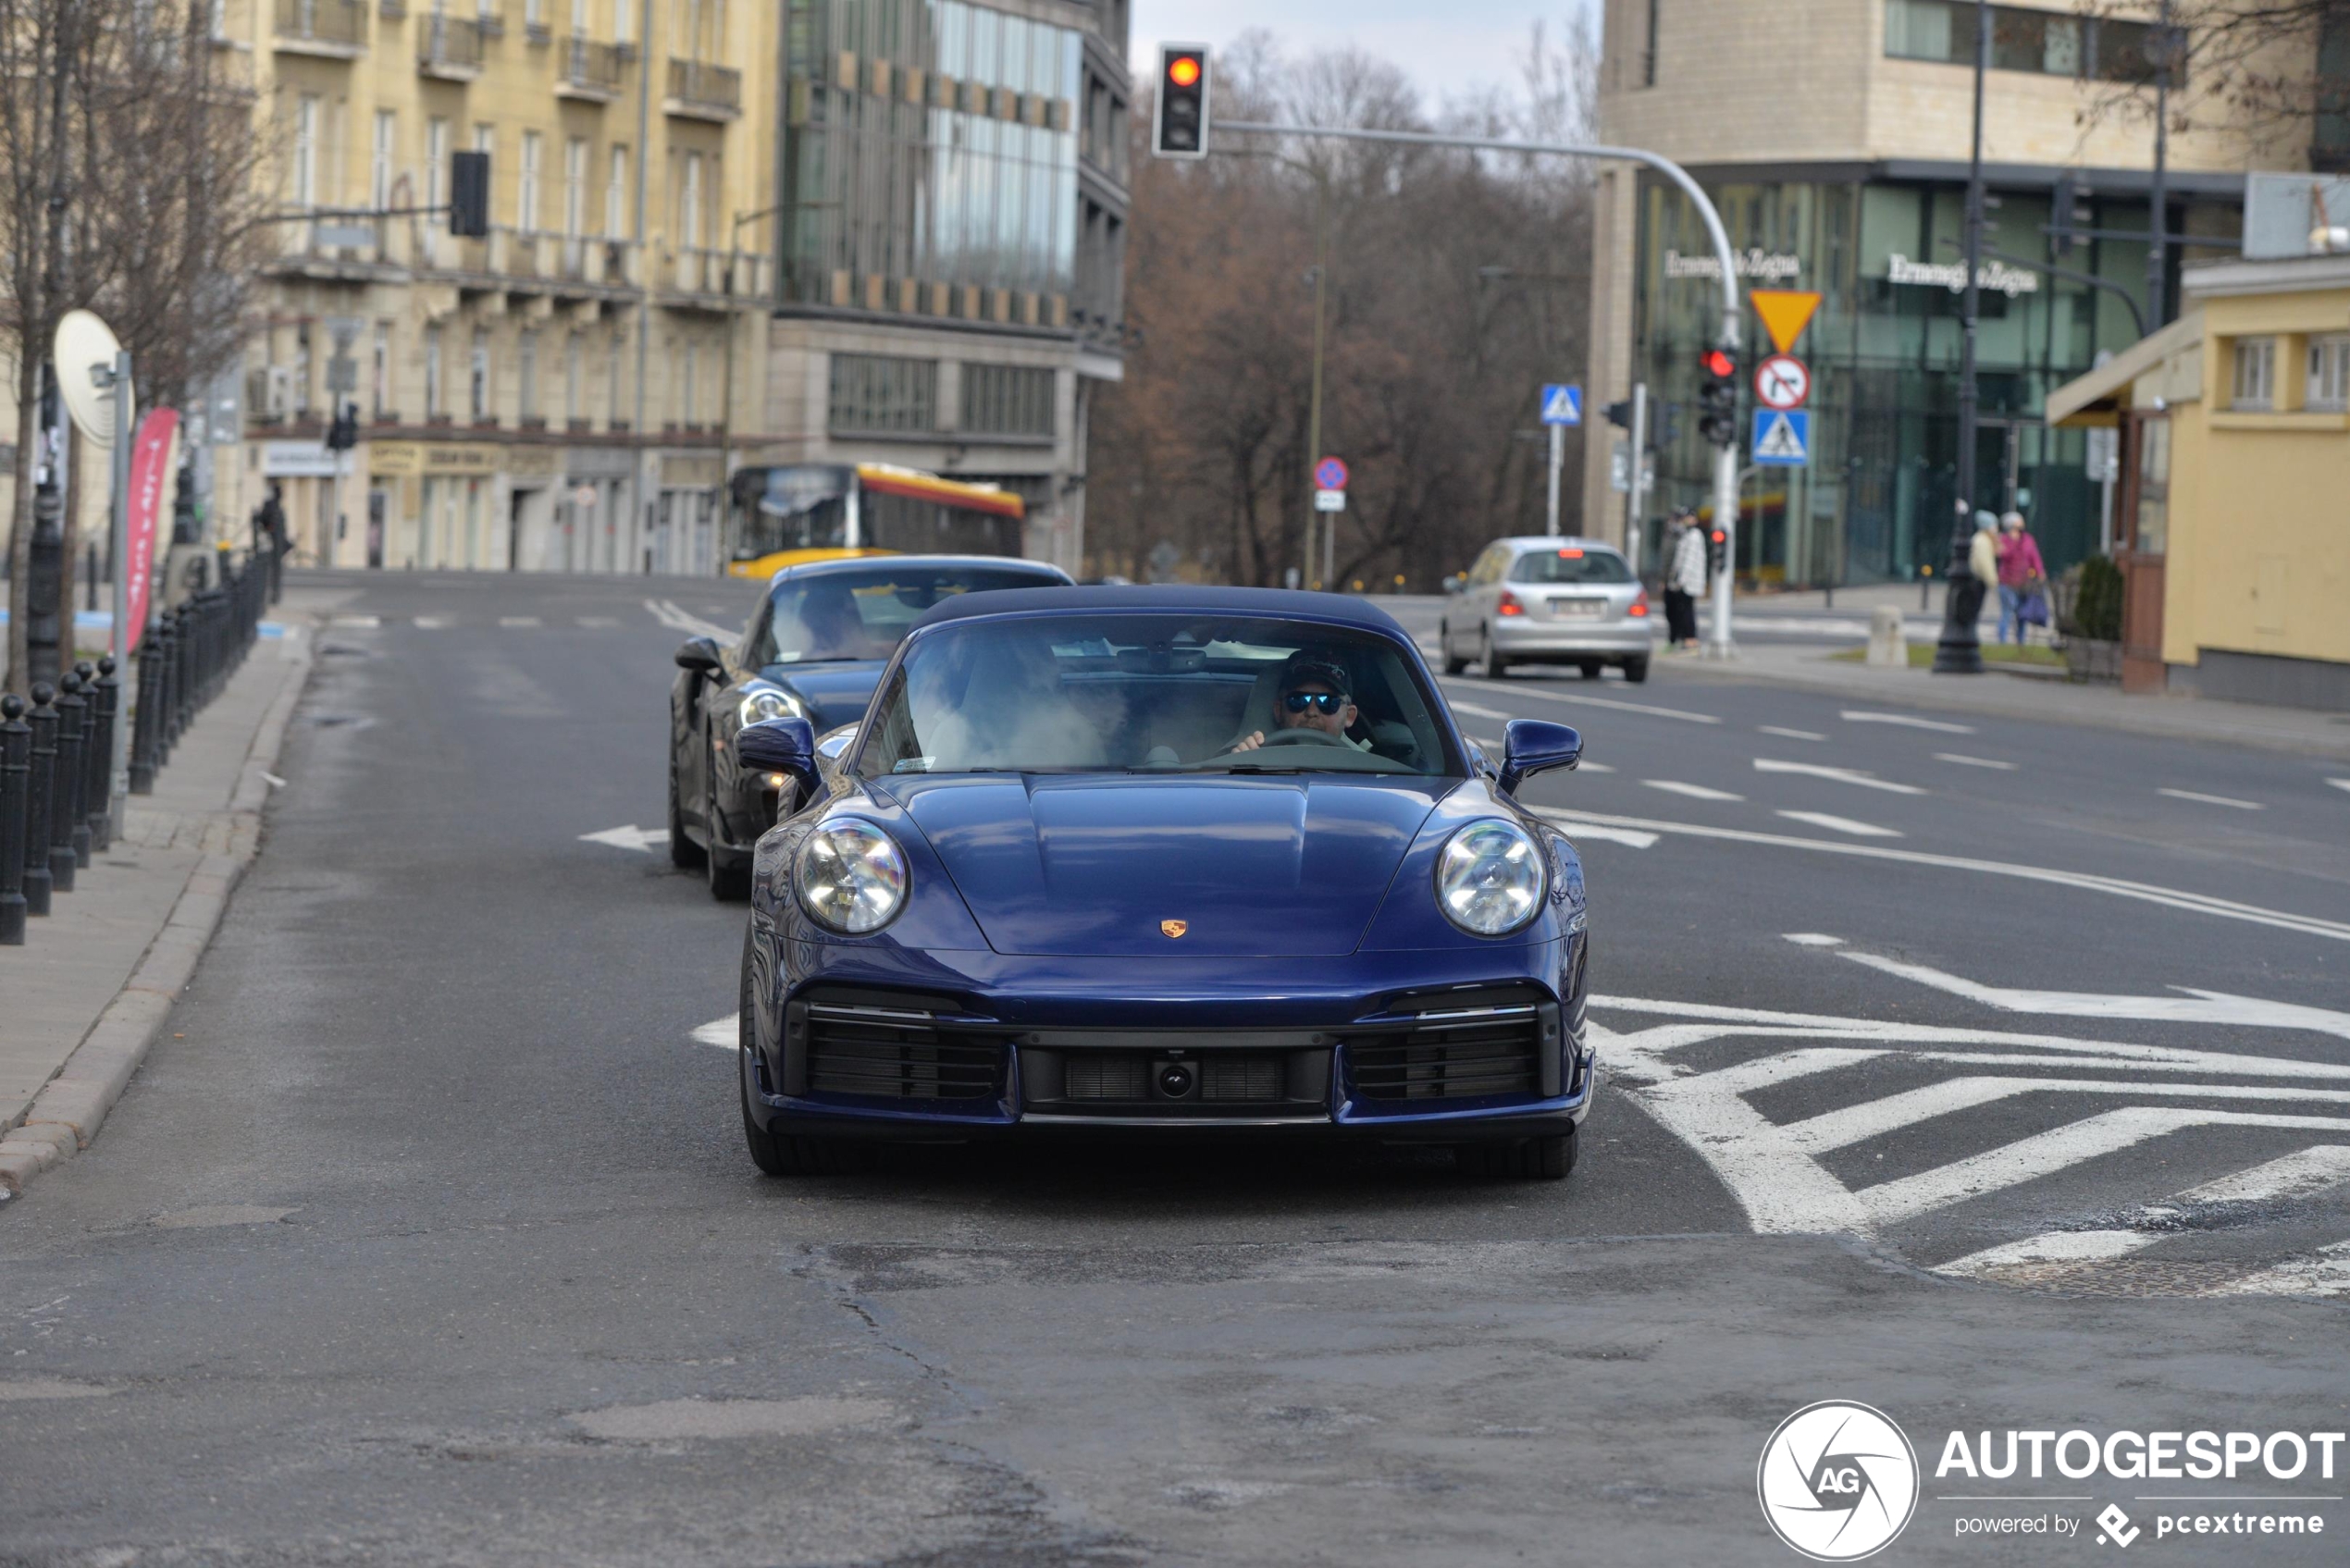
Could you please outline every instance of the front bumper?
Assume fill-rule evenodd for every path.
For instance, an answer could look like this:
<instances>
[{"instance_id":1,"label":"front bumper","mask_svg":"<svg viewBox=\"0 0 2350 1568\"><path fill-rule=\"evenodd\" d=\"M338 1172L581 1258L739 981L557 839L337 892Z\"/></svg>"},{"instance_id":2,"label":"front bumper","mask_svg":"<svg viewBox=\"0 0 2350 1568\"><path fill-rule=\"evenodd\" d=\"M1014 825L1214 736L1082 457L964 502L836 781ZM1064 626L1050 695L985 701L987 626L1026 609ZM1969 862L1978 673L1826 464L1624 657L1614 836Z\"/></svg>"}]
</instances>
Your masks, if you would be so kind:
<instances>
[{"instance_id":1,"label":"front bumper","mask_svg":"<svg viewBox=\"0 0 2350 1568\"><path fill-rule=\"evenodd\" d=\"M925 954L919 975L868 961L873 950L798 942L785 956L755 931L752 960L771 983L754 985L753 1051L744 1054L747 1099L761 1126L796 1134L959 1140L1012 1133L1340 1133L1385 1141L1469 1142L1568 1132L1588 1112L1597 1074L1583 1031L1582 938L1462 953L1380 954L1317 960L1007 959L995 954Z\"/></svg>"},{"instance_id":2,"label":"front bumper","mask_svg":"<svg viewBox=\"0 0 2350 1568\"><path fill-rule=\"evenodd\" d=\"M1565 656L1636 657L1650 654L1654 637L1646 618L1624 623L1580 623L1572 620L1541 620L1529 617L1506 617L1494 620L1490 633L1493 648L1502 653L1527 656L1551 654Z\"/></svg>"}]
</instances>

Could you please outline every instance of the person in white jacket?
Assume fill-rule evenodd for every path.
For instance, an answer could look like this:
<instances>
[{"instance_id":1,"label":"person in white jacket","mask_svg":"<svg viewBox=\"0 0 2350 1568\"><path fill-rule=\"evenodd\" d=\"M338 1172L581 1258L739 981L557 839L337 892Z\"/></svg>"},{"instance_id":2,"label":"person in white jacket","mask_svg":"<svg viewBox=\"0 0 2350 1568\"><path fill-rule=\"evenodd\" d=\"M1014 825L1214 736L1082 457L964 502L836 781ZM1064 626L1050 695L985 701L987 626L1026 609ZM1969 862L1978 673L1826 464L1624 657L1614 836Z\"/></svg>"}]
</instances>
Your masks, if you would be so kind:
<instances>
[{"instance_id":1,"label":"person in white jacket","mask_svg":"<svg viewBox=\"0 0 2350 1568\"><path fill-rule=\"evenodd\" d=\"M1664 592L1670 647L1691 650L1699 645L1695 606L1706 589L1707 562L1704 534L1694 514L1685 508L1674 514L1675 532L1668 557Z\"/></svg>"}]
</instances>

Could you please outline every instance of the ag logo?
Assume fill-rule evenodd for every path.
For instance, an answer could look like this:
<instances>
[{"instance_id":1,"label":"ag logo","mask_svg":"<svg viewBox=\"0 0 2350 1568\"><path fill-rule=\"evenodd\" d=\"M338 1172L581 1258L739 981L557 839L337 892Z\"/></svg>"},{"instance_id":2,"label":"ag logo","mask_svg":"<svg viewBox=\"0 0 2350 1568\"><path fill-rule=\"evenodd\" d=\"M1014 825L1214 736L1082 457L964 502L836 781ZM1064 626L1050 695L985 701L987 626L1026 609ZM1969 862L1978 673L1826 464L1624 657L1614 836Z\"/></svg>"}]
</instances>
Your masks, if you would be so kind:
<instances>
[{"instance_id":1,"label":"ag logo","mask_svg":"<svg viewBox=\"0 0 2350 1568\"><path fill-rule=\"evenodd\" d=\"M1912 1448L1898 1426L1874 1407L1830 1400L1807 1406L1784 1421L1766 1442L1758 1469L1758 1493L1767 1522L1782 1541L1803 1556L1821 1562L1842 1562L1866 1558L1893 1541L1909 1523L1918 1499L1919 1466Z\"/></svg>"}]
</instances>

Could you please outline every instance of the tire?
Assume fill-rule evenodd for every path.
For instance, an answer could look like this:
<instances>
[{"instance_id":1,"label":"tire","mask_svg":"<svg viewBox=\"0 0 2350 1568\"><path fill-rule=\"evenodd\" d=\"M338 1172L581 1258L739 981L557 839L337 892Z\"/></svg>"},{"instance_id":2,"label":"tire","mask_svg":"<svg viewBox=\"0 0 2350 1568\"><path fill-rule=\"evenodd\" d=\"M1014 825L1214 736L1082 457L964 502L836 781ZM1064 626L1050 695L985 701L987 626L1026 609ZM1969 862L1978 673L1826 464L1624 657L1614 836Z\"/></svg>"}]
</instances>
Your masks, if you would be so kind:
<instances>
[{"instance_id":1,"label":"tire","mask_svg":"<svg viewBox=\"0 0 2350 1568\"><path fill-rule=\"evenodd\" d=\"M1577 666L1581 678L1588 681L1599 680L1602 677L1603 662L1598 660L1583 660L1578 661Z\"/></svg>"},{"instance_id":2,"label":"tire","mask_svg":"<svg viewBox=\"0 0 2350 1568\"><path fill-rule=\"evenodd\" d=\"M1459 1164L1471 1173L1490 1179L1528 1180L1557 1180L1565 1179L1576 1166L1578 1138L1577 1130L1565 1133L1514 1142L1466 1146L1459 1151Z\"/></svg>"},{"instance_id":3,"label":"tire","mask_svg":"<svg viewBox=\"0 0 2350 1568\"><path fill-rule=\"evenodd\" d=\"M1644 683L1648 677L1650 663L1650 657L1642 656L1626 661L1622 667L1626 680L1633 684Z\"/></svg>"},{"instance_id":4,"label":"tire","mask_svg":"<svg viewBox=\"0 0 2350 1568\"><path fill-rule=\"evenodd\" d=\"M1468 668L1469 661L1453 654L1449 627L1440 622L1440 641L1441 660L1443 672L1448 676L1463 675Z\"/></svg>"},{"instance_id":5,"label":"tire","mask_svg":"<svg viewBox=\"0 0 2350 1568\"><path fill-rule=\"evenodd\" d=\"M670 858L674 866L680 870L699 869L703 861L703 850L686 834L677 795L677 784L674 758L668 774L667 799L667 825Z\"/></svg>"},{"instance_id":6,"label":"tire","mask_svg":"<svg viewBox=\"0 0 2350 1568\"><path fill-rule=\"evenodd\" d=\"M1486 679L1498 679L1504 675L1508 668L1508 661L1492 648L1490 630L1480 633L1480 659Z\"/></svg>"},{"instance_id":7,"label":"tire","mask_svg":"<svg viewBox=\"0 0 2350 1568\"><path fill-rule=\"evenodd\" d=\"M754 950L747 929L738 992L739 1031L738 1086L747 1148L755 1166L766 1178L783 1178L850 1173L866 1167L869 1162L864 1146L849 1142L796 1136L761 1130L752 1112L749 1086L753 1078L754 1022L750 966Z\"/></svg>"},{"instance_id":8,"label":"tire","mask_svg":"<svg viewBox=\"0 0 2350 1568\"><path fill-rule=\"evenodd\" d=\"M724 904L745 901L749 896L752 865L748 857L739 860L730 860L714 847L706 857L707 881L712 898Z\"/></svg>"}]
</instances>

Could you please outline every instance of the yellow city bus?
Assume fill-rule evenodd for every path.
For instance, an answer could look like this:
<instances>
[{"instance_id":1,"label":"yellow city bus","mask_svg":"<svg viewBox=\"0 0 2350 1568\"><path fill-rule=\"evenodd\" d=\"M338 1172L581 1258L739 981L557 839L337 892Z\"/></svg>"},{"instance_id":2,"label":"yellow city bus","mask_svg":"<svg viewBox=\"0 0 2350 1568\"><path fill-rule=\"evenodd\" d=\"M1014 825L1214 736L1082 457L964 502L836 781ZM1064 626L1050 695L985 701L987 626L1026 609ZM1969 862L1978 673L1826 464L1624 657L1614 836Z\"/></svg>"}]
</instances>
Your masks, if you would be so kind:
<instances>
[{"instance_id":1,"label":"yellow city bus","mask_svg":"<svg viewBox=\"0 0 2350 1568\"><path fill-rule=\"evenodd\" d=\"M1025 505L1018 494L999 488L950 480L916 470L878 463L849 465L799 463L742 467L733 477L728 493L729 574L761 580L785 567L808 562L893 553L951 553L1020 556Z\"/></svg>"}]
</instances>

